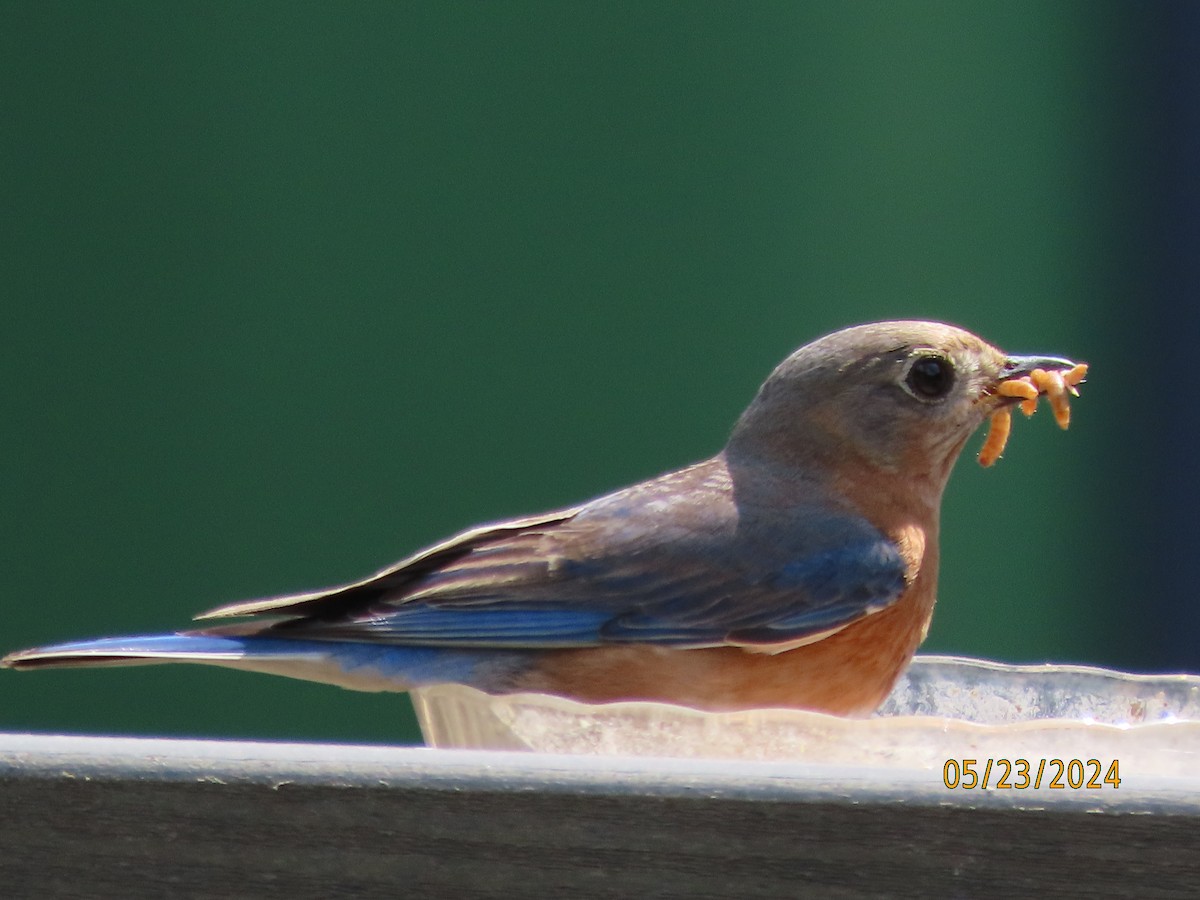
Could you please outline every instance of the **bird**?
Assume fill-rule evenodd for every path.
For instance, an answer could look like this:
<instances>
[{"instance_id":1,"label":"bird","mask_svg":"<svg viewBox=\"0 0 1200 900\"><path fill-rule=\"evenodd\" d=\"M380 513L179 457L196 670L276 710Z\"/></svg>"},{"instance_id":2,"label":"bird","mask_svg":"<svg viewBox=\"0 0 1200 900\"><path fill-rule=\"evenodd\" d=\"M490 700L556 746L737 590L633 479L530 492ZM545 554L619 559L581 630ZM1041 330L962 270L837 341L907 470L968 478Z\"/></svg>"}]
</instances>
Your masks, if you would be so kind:
<instances>
[{"instance_id":1,"label":"bird","mask_svg":"<svg viewBox=\"0 0 1200 900\"><path fill-rule=\"evenodd\" d=\"M10 653L0 664L12 669L188 662L280 675L371 691L404 691L445 683L463 684L490 694L543 693L588 703L655 701L714 711L793 707L844 716L868 716L884 700L928 633L937 593L940 505L952 469L973 432L991 416L1006 414L1022 397L997 388L1035 372L1080 368L1063 357L1009 355L960 327L912 319L852 326L821 337L790 354L765 380L716 456L565 509L473 527L353 583L309 592L232 603L196 616L200 626L177 633L83 640Z\"/></svg>"}]
</instances>

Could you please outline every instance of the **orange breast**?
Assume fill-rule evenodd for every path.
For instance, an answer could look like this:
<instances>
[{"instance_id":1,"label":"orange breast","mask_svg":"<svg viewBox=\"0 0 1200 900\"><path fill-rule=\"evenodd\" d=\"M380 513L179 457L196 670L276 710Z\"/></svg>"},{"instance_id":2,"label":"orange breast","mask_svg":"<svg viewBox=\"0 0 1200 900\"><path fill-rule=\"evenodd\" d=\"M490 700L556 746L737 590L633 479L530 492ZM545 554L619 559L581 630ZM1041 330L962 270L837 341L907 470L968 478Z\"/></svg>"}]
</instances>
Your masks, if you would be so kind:
<instances>
[{"instance_id":1,"label":"orange breast","mask_svg":"<svg viewBox=\"0 0 1200 900\"><path fill-rule=\"evenodd\" d=\"M818 642L772 655L730 647L690 650L638 645L552 651L515 689L557 694L588 702L628 700L664 701L713 711L777 707L802 708L842 715L868 715L882 702L924 638L932 612L936 589L936 559L925 558L904 596L891 607L867 617ZM910 535L906 550L917 550Z\"/></svg>"}]
</instances>

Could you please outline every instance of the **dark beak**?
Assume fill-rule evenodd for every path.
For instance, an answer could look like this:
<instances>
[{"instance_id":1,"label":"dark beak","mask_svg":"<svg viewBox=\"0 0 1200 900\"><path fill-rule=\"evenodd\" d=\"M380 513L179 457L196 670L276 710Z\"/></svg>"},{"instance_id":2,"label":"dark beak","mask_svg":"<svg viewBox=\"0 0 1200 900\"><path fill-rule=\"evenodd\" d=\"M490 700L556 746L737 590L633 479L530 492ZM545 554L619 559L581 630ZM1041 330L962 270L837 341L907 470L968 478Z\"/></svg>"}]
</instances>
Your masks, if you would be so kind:
<instances>
[{"instance_id":1,"label":"dark beak","mask_svg":"<svg viewBox=\"0 0 1200 900\"><path fill-rule=\"evenodd\" d=\"M1005 361L997 383L986 389L983 395L991 397L1001 406L1011 406L1021 401L1017 396L1000 395L996 390L999 383L1029 375L1036 369L1042 369L1048 371L1060 371L1074 369L1077 364L1069 359L1044 356L1008 356ZM1069 393L1078 396L1077 389L1072 385L1068 387Z\"/></svg>"},{"instance_id":2,"label":"dark beak","mask_svg":"<svg viewBox=\"0 0 1200 900\"><path fill-rule=\"evenodd\" d=\"M1070 369L1074 368L1076 363L1070 360L1061 358L1036 356L1009 356L1005 362L1001 380L1006 380L1030 374L1037 367L1048 371Z\"/></svg>"}]
</instances>

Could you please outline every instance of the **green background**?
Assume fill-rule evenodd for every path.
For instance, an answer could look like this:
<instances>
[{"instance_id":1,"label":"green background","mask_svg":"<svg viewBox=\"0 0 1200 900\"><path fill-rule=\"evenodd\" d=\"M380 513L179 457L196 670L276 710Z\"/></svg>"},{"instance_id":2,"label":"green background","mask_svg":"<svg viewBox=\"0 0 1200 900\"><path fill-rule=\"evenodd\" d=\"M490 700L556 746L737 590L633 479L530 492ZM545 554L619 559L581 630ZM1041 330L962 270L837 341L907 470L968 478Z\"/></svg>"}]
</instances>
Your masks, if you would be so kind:
<instances>
[{"instance_id":1,"label":"green background","mask_svg":"<svg viewBox=\"0 0 1200 900\"><path fill-rule=\"evenodd\" d=\"M1142 593L1156 564L1145 529L1156 433L1167 413L1146 399L1155 357L1145 241L1147 154L1156 140L1153 85L1143 66L1155 31L1138 4L1094 2L548 2L496 3L3 3L0 36L4 444L0 448L0 649L88 636L170 630L219 602L348 581L475 522L565 505L712 454L769 370L796 346L843 325L884 318L938 318L964 325L1009 350L1085 358L1095 369L1066 435L1044 414L1018 423L1005 460L987 472L964 456L945 499L941 601L926 649L1018 661L1075 661L1155 670L1180 665L1150 623ZM415 741L407 700L197 667L0 674L0 730Z\"/></svg>"}]
</instances>

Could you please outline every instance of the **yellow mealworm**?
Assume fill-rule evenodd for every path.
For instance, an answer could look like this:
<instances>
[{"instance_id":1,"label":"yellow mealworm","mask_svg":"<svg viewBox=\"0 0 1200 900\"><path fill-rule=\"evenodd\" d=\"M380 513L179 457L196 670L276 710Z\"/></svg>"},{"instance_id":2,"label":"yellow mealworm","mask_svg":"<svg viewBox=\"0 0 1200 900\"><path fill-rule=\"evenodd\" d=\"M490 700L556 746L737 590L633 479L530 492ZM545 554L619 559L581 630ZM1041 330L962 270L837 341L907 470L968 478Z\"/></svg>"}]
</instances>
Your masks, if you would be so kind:
<instances>
[{"instance_id":1,"label":"yellow mealworm","mask_svg":"<svg viewBox=\"0 0 1200 900\"><path fill-rule=\"evenodd\" d=\"M1045 393L1056 421L1061 428L1066 429L1070 421L1070 395L1079 396L1076 386L1084 381L1088 370L1087 364L1078 364L1070 369L1049 371L1039 368L1035 369L1027 375L1000 382L994 389L997 396L1020 399L1019 407L1026 416L1032 415L1036 410L1040 396ZM1011 430L1011 407L1003 406L991 415L989 430L978 457L980 464L986 467L992 465L1002 454Z\"/></svg>"},{"instance_id":2,"label":"yellow mealworm","mask_svg":"<svg viewBox=\"0 0 1200 900\"><path fill-rule=\"evenodd\" d=\"M1039 390L1031 381L1027 375L1002 382L996 387L996 393L1001 396L1021 398L1020 409L1028 417L1036 411L1038 399L1040 395Z\"/></svg>"},{"instance_id":3,"label":"yellow mealworm","mask_svg":"<svg viewBox=\"0 0 1200 900\"><path fill-rule=\"evenodd\" d=\"M1077 364L1072 369L1062 371L1062 377L1067 386L1068 391L1075 396L1079 395L1076 386L1085 380L1088 369L1088 364Z\"/></svg>"},{"instance_id":4,"label":"yellow mealworm","mask_svg":"<svg viewBox=\"0 0 1200 900\"><path fill-rule=\"evenodd\" d=\"M1018 397L1022 398L1020 404L1021 411L1028 417L1036 411L1038 397L1040 396L1038 388L1031 382L1028 376L1021 377L1002 382L996 387L996 393L1001 396Z\"/></svg>"},{"instance_id":5,"label":"yellow mealworm","mask_svg":"<svg viewBox=\"0 0 1200 900\"><path fill-rule=\"evenodd\" d=\"M1025 400L1036 400L1039 395L1039 390L1025 377L1003 381L996 388L996 393L1002 396L1019 397Z\"/></svg>"},{"instance_id":6,"label":"yellow mealworm","mask_svg":"<svg viewBox=\"0 0 1200 900\"><path fill-rule=\"evenodd\" d=\"M1060 371L1049 371L1039 368L1031 371L1029 377L1038 390L1046 395L1057 423L1064 429L1069 425L1069 404L1067 396L1067 385Z\"/></svg>"},{"instance_id":7,"label":"yellow mealworm","mask_svg":"<svg viewBox=\"0 0 1200 900\"><path fill-rule=\"evenodd\" d=\"M988 434L978 456L978 460L981 466L988 467L995 463L1002 453L1006 445L1011 428L1011 409L1003 406L992 414Z\"/></svg>"},{"instance_id":8,"label":"yellow mealworm","mask_svg":"<svg viewBox=\"0 0 1200 900\"><path fill-rule=\"evenodd\" d=\"M1041 385L1036 374L1043 370L1035 370L1031 375L1035 383L1044 388L1053 413L1057 422L1061 428L1065 429L1069 426L1070 416L1069 398L1067 384L1061 371L1042 372Z\"/></svg>"}]
</instances>

